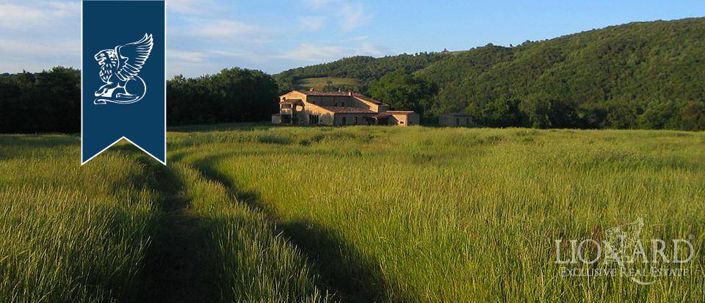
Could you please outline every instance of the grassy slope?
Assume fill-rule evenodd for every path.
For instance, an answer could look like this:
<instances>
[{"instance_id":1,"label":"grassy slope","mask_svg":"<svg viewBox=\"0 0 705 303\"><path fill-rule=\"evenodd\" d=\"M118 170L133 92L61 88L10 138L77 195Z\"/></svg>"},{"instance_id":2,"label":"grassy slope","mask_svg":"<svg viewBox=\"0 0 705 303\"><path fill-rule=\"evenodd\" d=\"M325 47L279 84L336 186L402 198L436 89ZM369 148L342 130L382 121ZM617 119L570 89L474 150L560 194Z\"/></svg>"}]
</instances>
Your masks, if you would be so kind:
<instances>
[{"instance_id":1,"label":"grassy slope","mask_svg":"<svg viewBox=\"0 0 705 303\"><path fill-rule=\"evenodd\" d=\"M359 81L357 79L349 78L327 77L323 77L319 78L306 78L298 80L295 85L296 89L303 90L307 90L312 88L318 91L322 91L328 86L346 86L355 87L359 85Z\"/></svg>"},{"instance_id":2,"label":"grassy slope","mask_svg":"<svg viewBox=\"0 0 705 303\"><path fill-rule=\"evenodd\" d=\"M703 248L705 231L701 223L705 208L700 202L705 198L705 158L700 151L705 147L705 136L697 133L630 131L557 131L473 129L385 128L277 128L245 131L192 134L186 142L199 143L188 152L210 155L199 165L270 214L280 225L285 234L315 261L316 268L331 288L347 299L352 294L362 295L363 300L462 301L472 297L479 301L636 301L665 302L673 300L696 301L703 298L702 273L679 279L664 279L651 287L641 287L625 279L561 279L553 262L553 239L599 237L606 228L643 218L647 224L644 235L668 239L695 236L695 247ZM691 270L703 266L701 250Z\"/></svg>"}]
</instances>

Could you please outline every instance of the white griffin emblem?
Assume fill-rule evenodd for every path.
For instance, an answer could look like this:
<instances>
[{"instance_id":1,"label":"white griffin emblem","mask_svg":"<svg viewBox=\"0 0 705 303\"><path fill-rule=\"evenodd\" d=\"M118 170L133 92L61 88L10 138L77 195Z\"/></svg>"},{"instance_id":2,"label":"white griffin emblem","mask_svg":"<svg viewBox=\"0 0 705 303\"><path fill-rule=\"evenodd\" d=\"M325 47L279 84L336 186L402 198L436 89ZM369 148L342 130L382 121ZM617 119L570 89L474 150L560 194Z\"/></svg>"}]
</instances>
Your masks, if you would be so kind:
<instances>
[{"instance_id":1,"label":"white griffin emblem","mask_svg":"<svg viewBox=\"0 0 705 303\"><path fill-rule=\"evenodd\" d=\"M139 41L117 46L113 49L107 49L99 51L94 57L100 66L100 70L99 74L101 81L105 83L94 94L95 97L94 104L101 105L108 103L123 104L130 104L135 103L143 99L147 91L147 86L143 79L139 76L140 72L150 55L154 44L152 34L146 34ZM134 94L127 90L129 85L131 92L137 93Z\"/></svg>"}]
</instances>

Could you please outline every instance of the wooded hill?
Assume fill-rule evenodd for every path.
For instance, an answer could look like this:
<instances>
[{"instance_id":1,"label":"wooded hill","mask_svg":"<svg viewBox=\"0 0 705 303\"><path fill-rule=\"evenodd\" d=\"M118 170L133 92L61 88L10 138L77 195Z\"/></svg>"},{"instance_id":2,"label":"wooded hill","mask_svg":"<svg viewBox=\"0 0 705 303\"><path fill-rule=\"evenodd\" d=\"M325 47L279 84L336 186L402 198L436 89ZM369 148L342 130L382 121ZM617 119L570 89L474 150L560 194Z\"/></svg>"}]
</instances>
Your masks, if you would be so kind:
<instances>
[{"instance_id":1,"label":"wooded hill","mask_svg":"<svg viewBox=\"0 0 705 303\"><path fill-rule=\"evenodd\" d=\"M478 125L491 126L523 126L544 127L705 129L705 18L670 21L640 22L594 30L543 41L527 42L515 47L505 47L490 45L462 52L426 53L379 58L363 57L346 58L335 62L286 71L275 76L282 90L293 88L303 79L329 77L358 79L359 86L354 88L382 99L386 96L404 97L425 96L416 105L416 109L422 111L425 119L433 121L440 114L450 112L466 112L473 115ZM409 91L404 85L410 77L403 73L410 73L415 80L430 83L430 92ZM340 89L332 82L326 89L335 90ZM387 81L377 81L387 74Z\"/></svg>"}]
</instances>

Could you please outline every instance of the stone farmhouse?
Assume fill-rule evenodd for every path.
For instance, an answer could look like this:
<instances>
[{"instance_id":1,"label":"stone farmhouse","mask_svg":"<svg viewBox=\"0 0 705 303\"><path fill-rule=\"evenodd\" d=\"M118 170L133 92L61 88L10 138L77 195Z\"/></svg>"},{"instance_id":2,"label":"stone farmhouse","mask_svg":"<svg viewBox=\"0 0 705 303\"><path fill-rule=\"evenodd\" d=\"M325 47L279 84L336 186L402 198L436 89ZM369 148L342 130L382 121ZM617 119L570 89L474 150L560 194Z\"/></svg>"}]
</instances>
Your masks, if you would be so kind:
<instances>
[{"instance_id":1,"label":"stone farmhouse","mask_svg":"<svg viewBox=\"0 0 705 303\"><path fill-rule=\"evenodd\" d=\"M334 126L357 125L391 125L406 126L419 124L419 115L412 111L394 111L388 110L388 105L363 95L351 92L320 92L311 90L306 92L292 91L279 97L280 112L272 116L272 123L286 125L319 125Z\"/></svg>"}]
</instances>

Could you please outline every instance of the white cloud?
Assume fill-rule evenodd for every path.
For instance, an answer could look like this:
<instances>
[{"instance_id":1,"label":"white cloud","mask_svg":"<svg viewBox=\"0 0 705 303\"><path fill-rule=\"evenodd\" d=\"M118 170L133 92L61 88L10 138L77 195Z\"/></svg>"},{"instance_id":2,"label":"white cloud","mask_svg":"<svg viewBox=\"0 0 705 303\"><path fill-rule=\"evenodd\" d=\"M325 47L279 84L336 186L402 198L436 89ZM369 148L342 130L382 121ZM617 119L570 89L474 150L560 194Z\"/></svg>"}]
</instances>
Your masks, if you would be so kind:
<instances>
[{"instance_id":1,"label":"white cloud","mask_svg":"<svg viewBox=\"0 0 705 303\"><path fill-rule=\"evenodd\" d=\"M11 53L29 55L33 56L37 55L48 56L59 54L59 55L68 54L74 54L78 59L80 49L80 45L78 41L73 42L69 41L57 42L59 41L50 41L36 40L28 41L22 40L0 39L0 53L5 54Z\"/></svg>"},{"instance_id":2,"label":"white cloud","mask_svg":"<svg viewBox=\"0 0 705 303\"><path fill-rule=\"evenodd\" d=\"M168 71L170 75L181 74L192 76L208 73L215 73L224 68L236 66L242 66L245 62L254 63L261 62L267 58L262 52L270 43L272 34L270 30L259 26L242 22L220 19L208 20L195 18L191 18L173 27L169 32L170 47L168 51Z\"/></svg>"},{"instance_id":3,"label":"white cloud","mask_svg":"<svg viewBox=\"0 0 705 303\"><path fill-rule=\"evenodd\" d=\"M262 41L254 38L262 38L267 32L267 30L259 26L242 22L223 19L218 19L210 21L200 19L195 22L192 22L187 33L190 35L210 39L224 41L245 40L241 38L252 38L253 40ZM243 43L249 41L237 41Z\"/></svg>"},{"instance_id":4,"label":"white cloud","mask_svg":"<svg viewBox=\"0 0 705 303\"><path fill-rule=\"evenodd\" d=\"M213 58L224 60L233 59L233 58L242 59L248 62L253 63L260 63L268 61L270 59L270 55L263 53L250 50L240 50L236 51L226 50L212 50L207 53Z\"/></svg>"},{"instance_id":5,"label":"white cloud","mask_svg":"<svg viewBox=\"0 0 705 303\"><path fill-rule=\"evenodd\" d=\"M371 20L371 16L367 12L364 5L362 3L345 0L303 0L304 5L311 9L328 12L333 19L339 20L339 25L341 30L348 32L358 28L366 24Z\"/></svg>"},{"instance_id":6,"label":"white cloud","mask_svg":"<svg viewBox=\"0 0 705 303\"><path fill-rule=\"evenodd\" d=\"M339 12L341 28L345 31L351 31L367 23L371 19L366 13L363 5L358 3L353 4L351 3L343 3Z\"/></svg>"},{"instance_id":7,"label":"white cloud","mask_svg":"<svg viewBox=\"0 0 705 303\"><path fill-rule=\"evenodd\" d=\"M167 10L170 12L191 16L198 16L213 15L223 11L223 6L213 0L167 0Z\"/></svg>"},{"instance_id":8,"label":"white cloud","mask_svg":"<svg viewBox=\"0 0 705 303\"><path fill-rule=\"evenodd\" d=\"M187 14L194 14L203 12L203 11L206 6L202 5L202 1L188 0L169 0L167 3L167 10L178 13Z\"/></svg>"},{"instance_id":9,"label":"white cloud","mask_svg":"<svg viewBox=\"0 0 705 303\"><path fill-rule=\"evenodd\" d=\"M172 60L191 63L202 63L206 61L208 55L204 52L200 51L174 50L169 50L167 54L168 56L168 61L174 61Z\"/></svg>"},{"instance_id":10,"label":"white cloud","mask_svg":"<svg viewBox=\"0 0 705 303\"><path fill-rule=\"evenodd\" d=\"M364 42L356 46L355 44L348 46L336 44L320 45L316 45L308 43L301 44L291 50L279 56L284 59L311 62L323 62L335 60L345 57L356 56L375 56L375 57L384 55L384 52L369 42Z\"/></svg>"},{"instance_id":11,"label":"white cloud","mask_svg":"<svg viewBox=\"0 0 705 303\"><path fill-rule=\"evenodd\" d=\"M216 48L225 46L241 48L246 47L253 47L271 43L275 34L274 30L255 24L224 19L188 18L181 22L170 27L169 32L169 39L178 45L185 44L190 44L202 48Z\"/></svg>"},{"instance_id":12,"label":"white cloud","mask_svg":"<svg viewBox=\"0 0 705 303\"><path fill-rule=\"evenodd\" d=\"M222 69L236 66L247 68L250 64L249 68L260 69L262 64L269 63L273 56L249 50L240 50L236 51L212 49L206 50L179 50L169 50L168 55L168 73L170 77L174 75L181 74L188 76L195 76L212 73L216 73Z\"/></svg>"},{"instance_id":13,"label":"white cloud","mask_svg":"<svg viewBox=\"0 0 705 303\"><path fill-rule=\"evenodd\" d=\"M51 2L43 2L43 6L47 7L50 9L52 17L69 17L78 16L80 13L80 3L72 1L70 2L53 1Z\"/></svg>"},{"instance_id":14,"label":"white cloud","mask_svg":"<svg viewBox=\"0 0 705 303\"><path fill-rule=\"evenodd\" d=\"M48 20L43 12L40 10L29 7L12 4L0 4L0 28L7 29L12 29L21 28L30 25L35 25Z\"/></svg>"},{"instance_id":15,"label":"white cloud","mask_svg":"<svg viewBox=\"0 0 705 303\"><path fill-rule=\"evenodd\" d=\"M330 45L326 46L307 44L302 44L290 51L282 55L282 58L289 59L304 61L323 61L331 59L329 58L337 57L346 52L343 47Z\"/></svg>"},{"instance_id":16,"label":"white cloud","mask_svg":"<svg viewBox=\"0 0 705 303\"><path fill-rule=\"evenodd\" d=\"M386 53L378 47L369 42L365 42L359 47L358 52L359 54L368 56L379 57L385 55Z\"/></svg>"},{"instance_id":17,"label":"white cloud","mask_svg":"<svg viewBox=\"0 0 705 303\"><path fill-rule=\"evenodd\" d=\"M314 9L318 9L322 8L326 6L332 2L332 0L304 0L304 3L310 8Z\"/></svg>"},{"instance_id":18,"label":"white cloud","mask_svg":"<svg viewBox=\"0 0 705 303\"><path fill-rule=\"evenodd\" d=\"M300 26L302 30L312 31L316 31L320 30L324 27L327 18L322 16L312 16L310 17L299 17L298 20Z\"/></svg>"},{"instance_id":19,"label":"white cloud","mask_svg":"<svg viewBox=\"0 0 705 303\"><path fill-rule=\"evenodd\" d=\"M34 71L38 71L56 66L71 66L78 67L80 60L80 44L76 41L45 41L41 40L33 41L28 41L13 39L0 39L0 72L18 72L23 70Z\"/></svg>"},{"instance_id":20,"label":"white cloud","mask_svg":"<svg viewBox=\"0 0 705 303\"><path fill-rule=\"evenodd\" d=\"M357 37L353 37L348 40L352 41L367 41L369 37L367 36L355 36Z\"/></svg>"},{"instance_id":21,"label":"white cloud","mask_svg":"<svg viewBox=\"0 0 705 303\"><path fill-rule=\"evenodd\" d=\"M58 65L78 67L80 63L80 1L4 1L0 6L0 72L16 72L24 70L37 71Z\"/></svg>"},{"instance_id":22,"label":"white cloud","mask_svg":"<svg viewBox=\"0 0 705 303\"><path fill-rule=\"evenodd\" d=\"M248 63L257 62L258 58L266 57L263 53L266 48L273 40L275 33L268 23L265 27L258 19L253 22L246 21L247 18L239 17L231 2L223 0L168 0L169 20L169 30L168 71L169 75L182 74L189 76L196 76L208 73L216 73L225 67L242 66Z\"/></svg>"},{"instance_id":23,"label":"white cloud","mask_svg":"<svg viewBox=\"0 0 705 303\"><path fill-rule=\"evenodd\" d=\"M80 9L78 2L37 2L34 6L25 4L16 4L8 3L0 4L0 29L12 30L37 29L40 27L51 30L50 26L60 24L68 17L79 17Z\"/></svg>"},{"instance_id":24,"label":"white cloud","mask_svg":"<svg viewBox=\"0 0 705 303\"><path fill-rule=\"evenodd\" d=\"M196 76L217 71L217 66L212 61L207 52L203 51L198 51L174 49L170 49L167 53L167 69L168 77L173 77L174 75L183 74L187 76Z\"/></svg>"}]
</instances>

